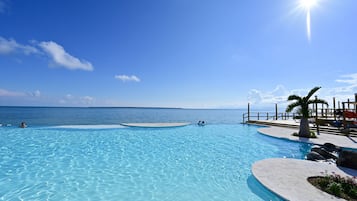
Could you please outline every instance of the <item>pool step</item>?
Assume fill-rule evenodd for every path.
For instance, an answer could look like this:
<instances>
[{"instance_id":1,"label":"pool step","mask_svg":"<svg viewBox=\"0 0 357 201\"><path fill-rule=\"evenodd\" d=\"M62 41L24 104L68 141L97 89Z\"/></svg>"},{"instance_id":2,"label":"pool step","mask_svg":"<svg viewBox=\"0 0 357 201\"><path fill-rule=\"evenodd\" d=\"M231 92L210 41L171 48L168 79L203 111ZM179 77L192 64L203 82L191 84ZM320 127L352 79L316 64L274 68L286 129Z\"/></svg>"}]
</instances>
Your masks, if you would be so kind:
<instances>
[{"instance_id":1,"label":"pool step","mask_svg":"<svg viewBox=\"0 0 357 201\"><path fill-rule=\"evenodd\" d=\"M273 126L289 128L298 129L299 127L299 125L297 124L279 123L268 121L251 120L246 123L250 124L261 125ZM319 126L320 133L323 133L337 135L346 136L346 134L341 132L341 130L337 128L333 127L325 126ZM350 130L349 135L351 137L357 137L357 131L355 130ZM316 126L311 126L310 129L316 132L317 129Z\"/></svg>"}]
</instances>

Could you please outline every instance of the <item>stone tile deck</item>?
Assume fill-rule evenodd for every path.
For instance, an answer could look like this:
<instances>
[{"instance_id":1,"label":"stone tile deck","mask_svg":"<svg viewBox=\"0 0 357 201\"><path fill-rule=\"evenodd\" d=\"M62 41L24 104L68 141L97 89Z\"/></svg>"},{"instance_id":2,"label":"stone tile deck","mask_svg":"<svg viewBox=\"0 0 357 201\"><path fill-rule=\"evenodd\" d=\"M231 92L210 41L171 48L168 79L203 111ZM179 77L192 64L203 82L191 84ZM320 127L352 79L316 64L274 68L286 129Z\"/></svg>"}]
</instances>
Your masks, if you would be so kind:
<instances>
[{"instance_id":1,"label":"stone tile deck","mask_svg":"<svg viewBox=\"0 0 357 201\"><path fill-rule=\"evenodd\" d=\"M282 159L274 158L272 159L267 159L255 162L252 166L252 173L263 185L283 198L288 200L295 201L305 200L308 201L333 200L344 200L328 194L316 188L307 181L307 178L313 176L322 176L322 172L327 172L329 175L333 172L342 176L357 176L357 170L348 169L348 168L337 167L335 163L318 162L294 159ZM299 130L295 129L277 127L264 127L257 130L262 134L273 137L295 141L322 145L323 144L329 142L341 147L357 149L357 138L320 133L315 139L301 138L291 135Z\"/></svg>"},{"instance_id":2,"label":"stone tile deck","mask_svg":"<svg viewBox=\"0 0 357 201\"><path fill-rule=\"evenodd\" d=\"M304 160L292 159L282 159L274 158L272 159L267 159L259 161L253 164L252 169L253 174L263 185L283 198L292 201L318 201L325 200L344 200L331 195L320 190L315 187L307 181L307 178L313 176L322 176L322 172L326 172L330 174L333 172L342 176L357 176L357 170L337 167L336 165L323 162L316 162Z\"/></svg>"},{"instance_id":3,"label":"stone tile deck","mask_svg":"<svg viewBox=\"0 0 357 201\"><path fill-rule=\"evenodd\" d=\"M259 133L266 135L278 138L308 143L321 145L328 142L336 145L341 147L357 149L357 138L344 136L327 134L321 133L317 135L317 138L301 138L291 135L295 132L298 132L298 129L285 128L281 127L265 127L263 128L258 129Z\"/></svg>"}]
</instances>

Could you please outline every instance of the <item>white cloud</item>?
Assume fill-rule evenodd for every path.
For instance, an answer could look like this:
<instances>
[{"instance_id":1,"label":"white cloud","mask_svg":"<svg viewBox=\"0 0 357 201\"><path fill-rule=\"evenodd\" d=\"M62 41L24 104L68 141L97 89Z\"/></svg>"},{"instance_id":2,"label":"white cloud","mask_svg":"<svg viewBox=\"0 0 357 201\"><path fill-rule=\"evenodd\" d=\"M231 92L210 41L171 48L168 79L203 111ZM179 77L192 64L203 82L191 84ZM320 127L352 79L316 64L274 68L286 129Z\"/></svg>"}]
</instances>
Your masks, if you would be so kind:
<instances>
[{"instance_id":1,"label":"white cloud","mask_svg":"<svg viewBox=\"0 0 357 201\"><path fill-rule=\"evenodd\" d=\"M4 89L0 89L0 97L39 97L41 96L41 92L38 90L37 90L33 92L19 92L11 91Z\"/></svg>"},{"instance_id":2,"label":"white cloud","mask_svg":"<svg viewBox=\"0 0 357 201\"><path fill-rule=\"evenodd\" d=\"M0 89L0 97L13 97L26 96L26 93L20 92L9 91L4 89Z\"/></svg>"},{"instance_id":3,"label":"white cloud","mask_svg":"<svg viewBox=\"0 0 357 201\"><path fill-rule=\"evenodd\" d=\"M84 106L92 105L96 103L96 99L94 97L88 96L81 96L83 97L76 96L69 94L67 94L62 98L58 100L58 103L63 105L74 106Z\"/></svg>"},{"instance_id":4,"label":"white cloud","mask_svg":"<svg viewBox=\"0 0 357 201\"><path fill-rule=\"evenodd\" d=\"M73 96L70 94L68 94L64 97L67 99L73 99Z\"/></svg>"},{"instance_id":5,"label":"white cloud","mask_svg":"<svg viewBox=\"0 0 357 201\"><path fill-rule=\"evenodd\" d=\"M94 69L91 63L87 61L83 60L81 60L73 56L66 52L64 48L60 45L52 41L47 41L49 42L40 42L39 45L43 50L45 52L51 57L54 63L58 65L66 68L71 70L75 70L77 69L82 70L91 71Z\"/></svg>"},{"instance_id":6,"label":"white cloud","mask_svg":"<svg viewBox=\"0 0 357 201\"><path fill-rule=\"evenodd\" d=\"M347 86L335 87L328 90L328 93L331 94L352 94L356 93L357 89L357 85L349 85Z\"/></svg>"},{"instance_id":7,"label":"white cloud","mask_svg":"<svg viewBox=\"0 0 357 201\"><path fill-rule=\"evenodd\" d=\"M251 89L248 93L248 101L254 104L270 104L286 102L287 98L290 94L290 90L289 92L283 85L278 85L271 91L264 92L256 89Z\"/></svg>"},{"instance_id":8,"label":"white cloud","mask_svg":"<svg viewBox=\"0 0 357 201\"><path fill-rule=\"evenodd\" d=\"M18 43L13 39L6 39L0 36L0 54L7 55L5 54L10 54L19 52L24 54L27 55L37 53L39 53L38 49L37 49L34 47L27 45L23 45Z\"/></svg>"},{"instance_id":9,"label":"white cloud","mask_svg":"<svg viewBox=\"0 0 357 201\"><path fill-rule=\"evenodd\" d=\"M314 86L311 86L311 88L305 89L295 89L287 90L283 85L278 85L274 90L270 91L262 91L255 89L251 89L248 94L248 101L253 104L261 106L271 106L275 103L279 103L281 105L287 105L287 96L294 94L300 96L306 96L307 94ZM342 75L340 79L335 80L336 82L341 84L341 86L328 88L323 86L316 94L319 98L326 100L329 103L330 107L332 106L333 98L335 98L337 104L338 101L342 102L347 101L347 99L354 101L357 90L357 73L346 75Z\"/></svg>"},{"instance_id":10,"label":"white cloud","mask_svg":"<svg viewBox=\"0 0 357 201\"><path fill-rule=\"evenodd\" d=\"M93 104L95 100L93 97L87 96L82 97L80 99L82 104L89 105Z\"/></svg>"},{"instance_id":11,"label":"white cloud","mask_svg":"<svg viewBox=\"0 0 357 201\"><path fill-rule=\"evenodd\" d=\"M126 75L115 75L115 79L121 80L121 81L125 82L129 81L140 82L140 80L137 76L133 75L130 76Z\"/></svg>"},{"instance_id":12,"label":"white cloud","mask_svg":"<svg viewBox=\"0 0 357 201\"><path fill-rule=\"evenodd\" d=\"M31 96L37 97L40 97L41 96L41 92L38 90L37 90L33 92L32 91Z\"/></svg>"},{"instance_id":13,"label":"white cloud","mask_svg":"<svg viewBox=\"0 0 357 201\"><path fill-rule=\"evenodd\" d=\"M263 95L262 92L256 89L251 89L248 93L248 101L254 104L259 103L261 103L263 98L262 99Z\"/></svg>"},{"instance_id":14,"label":"white cloud","mask_svg":"<svg viewBox=\"0 0 357 201\"><path fill-rule=\"evenodd\" d=\"M311 86L311 88L303 89L291 89L289 90L285 87L281 85L278 85L274 90L270 91L262 91L255 89L250 90L248 94L248 101L253 104L256 105L264 107L268 106L272 107L276 103L281 106L284 107L290 102L286 100L291 95L306 96L311 89L316 86ZM340 95L342 94L337 92L336 88L326 88L322 87L322 88L314 94L318 96L318 97L327 101L331 105L333 96L334 98L335 96L337 100L343 100L343 101L347 100L346 95ZM353 95L353 92L348 95Z\"/></svg>"},{"instance_id":15,"label":"white cloud","mask_svg":"<svg viewBox=\"0 0 357 201\"><path fill-rule=\"evenodd\" d=\"M352 85L357 85L357 73L352 74L339 76L347 79L340 79L336 80L336 82L349 84Z\"/></svg>"},{"instance_id":16,"label":"white cloud","mask_svg":"<svg viewBox=\"0 0 357 201\"><path fill-rule=\"evenodd\" d=\"M44 42L38 42L34 40L30 41L31 45L25 45L18 43L13 39L7 39L0 36L0 55L5 55L17 53L21 53L26 55L35 54L45 55L46 53L50 57L55 65L61 66L71 70L76 70L76 69L89 71L93 71L93 65L89 62L85 60L81 60L73 56L66 52L64 48L60 45L52 41ZM35 48L37 44L41 49Z\"/></svg>"},{"instance_id":17,"label":"white cloud","mask_svg":"<svg viewBox=\"0 0 357 201\"><path fill-rule=\"evenodd\" d=\"M60 99L59 102L61 104L65 104L69 103L69 102L74 100L75 97L73 95L69 94L68 94L63 97L65 98Z\"/></svg>"},{"instance_id":18,"label":"white cloud","mask_svg":"<svg viewBox=\"0 0 357 201\"><path fill-rule=\"evenodd\" d=\"M277 96L285 96L288 92L286 88L282 85L277 85L275 89L271 92L272 95Z\"/></svg>"},{"instance_id":19,"label":"white cloud","mask_svg":"<svg viewBox=\"0 0 357 201\"><path fill-rule=\"evenodd\" d=\"M354 94L357 93L357 73L351 73L353 74L339 76L343 79L339 79L335 80L337 82L342 84L342 86L332 88L328 89L326 95L332 97L336 97L336 99L338 99L342 101L347 101L347 99L354 99Z\"/></svg>"}]
</instances>

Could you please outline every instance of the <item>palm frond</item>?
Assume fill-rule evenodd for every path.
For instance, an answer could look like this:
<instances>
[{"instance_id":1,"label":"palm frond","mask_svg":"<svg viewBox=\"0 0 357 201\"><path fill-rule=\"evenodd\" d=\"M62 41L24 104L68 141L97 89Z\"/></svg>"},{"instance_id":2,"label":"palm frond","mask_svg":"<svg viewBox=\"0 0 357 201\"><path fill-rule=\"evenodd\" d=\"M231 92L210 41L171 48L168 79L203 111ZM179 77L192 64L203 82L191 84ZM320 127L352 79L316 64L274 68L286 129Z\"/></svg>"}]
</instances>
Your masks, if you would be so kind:
<instances>
[{"instance_id":1,"label":"palm frond","mask_svg":"<svg viewBox=\"0 0 357 201\"><path fill-rule=\"evenodd\" d=\"M295 102L290 104L289 104L286 109L286 112L290 112L296 107L301 106L301 103L299 102Z\"/></svg>"},{"instance_id":2,"label":"palm frond","mask_svg":"<svg viewBox=\"0 0 357 201\"><path fill-rule=\"evenodd\" d=\"M288 101L296 100L300 102L302 99L300 96L295 95L291 95L288 97Z\"/></svg>"},{"instance_id":3,"label":"palm frond","mask_svg":"<svg viewBox=\"0 0 357 201\"><path fill-rule=\"evenodd\" d=\"M314 87L314 88L310 90L310 91L306 97L306 100L309 100L315 92L316 92L322 87Z\"/></svg>"}]
</instances>

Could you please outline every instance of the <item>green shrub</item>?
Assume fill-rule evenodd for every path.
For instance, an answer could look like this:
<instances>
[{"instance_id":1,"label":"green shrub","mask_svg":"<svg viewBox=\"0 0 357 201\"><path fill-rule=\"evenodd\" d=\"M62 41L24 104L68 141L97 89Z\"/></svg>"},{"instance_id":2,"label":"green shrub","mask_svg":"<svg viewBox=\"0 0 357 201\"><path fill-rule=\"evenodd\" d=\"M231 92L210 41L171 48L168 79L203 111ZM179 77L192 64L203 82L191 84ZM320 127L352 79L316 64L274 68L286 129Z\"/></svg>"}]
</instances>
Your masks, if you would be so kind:
<instances>
[{"instance_id":1,"label":"green shrub","mask_svg":"<svg viewBox=\"0 0 357 201\"><path fill-rule=\"evenodd\" d=\"M308 180L311 184L320 189L330 194L343 198L347 200L357 200L357 178L355 177L343 177L340 175L336 174L332 171L332 175L328 175L326 170L325 172L320 172L324 175L323 176L313 177L308 178Z\"/></svg>"},{"instance_id":2,"label":"green shrub","mask_svg":"<svg viewBox=\"0 0 357 201\"><path fill-rule=\"evenodd\" d=\"M329 180L324 178L321 178L317 181L319 185L321 188L327 188L330 182Z\"/></svg>"},{"instance_id":3,"label":"green shrub","mask_svg":"<svg viewBox=\"0 0 357 201\"><path fill-rule=\"evenodd\" d=\"M342 188L340 183L334 182L332 183L331 183L327 186L326 190L328 190L326 191L336 196L340 197L342 192Z\"/></svg>"}]
</instances>

